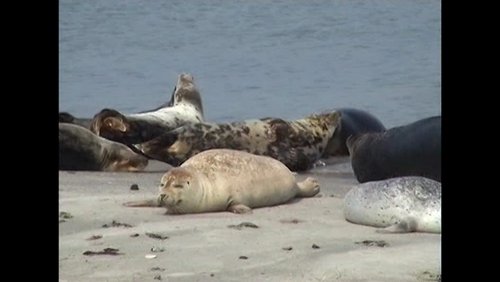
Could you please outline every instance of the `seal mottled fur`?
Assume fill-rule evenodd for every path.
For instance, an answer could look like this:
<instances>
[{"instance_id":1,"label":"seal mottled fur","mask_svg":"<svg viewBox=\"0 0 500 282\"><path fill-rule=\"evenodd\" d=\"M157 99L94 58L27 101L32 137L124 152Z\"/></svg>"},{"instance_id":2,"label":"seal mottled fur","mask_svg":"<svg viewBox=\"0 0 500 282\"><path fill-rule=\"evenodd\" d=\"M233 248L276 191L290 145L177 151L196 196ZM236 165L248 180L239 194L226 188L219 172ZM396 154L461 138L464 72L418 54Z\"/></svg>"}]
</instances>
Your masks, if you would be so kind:
<instances>
[{"instance_id":1,"label":"seal mottled fur","mask_svg":"<svg viewBox=\"0 0 500 282\"><path fill-rule=\"evenodd\" d=\"M190 124L164 134L147 142L135 146L150 158L177 165L200 152L211 149L224 148L244 151L259 155L269 156L280 161L293 171L303 171L309 169L320 158L339 122L340 113L336 112L326 113L327 114L311 115L305 118L293 121L287 121L276 118L267 118L220 124L214 123L206 123Z\"/></svg>"},{"instance_id":2,"label":"seal mottled fur","mask_svg":"<svg viewBox=\"0 0 500 282\"><path fill-rule=\"evenodd\" d=\"M123 204L130 207L159 206L167 207L167 214L181 214L226 211L237 213L248 213L253 208L272 206L286 203L296 197L312 197L320 191L319 183L313 178L309 177L301 182L297 182L292 172L280 162L270 157L256 155L241 151L222 149L214 149L199 153L185 162L179 167L173 168L162 176L157 200L135 201Z\"/></svg>"},{"instance_id":3,"label":"seal mottled fur","mask_svg":"<svg viewBox=\"0 0 500 282\"><path fill-rule=\"evenodd\" d=\"M59 123L59 170L76 170L99 171L140 171L144 169L148 163L148 159L135 153L129 148L123 144L111 141L96 135L89 130L81 126L67 123Z\"/></svg>"},{"instance_id":4,"label":"seal mottled fur","mask_svg":"<svg viewBox=\"0 0 500 282\"><path fill-rule=\"evenodd\" d=\"M424 177L399 177L378 181L368 182L354 186L346 195L344 199L344 215L347 221L358 224L386 228L376 232L389 233L422 232L441 233L441 183Z\"/></svg>"},{"instance_id":5,"label":"seal mottled fur","mask_svg":"<svg viewBox=\"0 0 500 282\"><path fill-rule=\"evenodd\" d=\"M123 143L128 145L147 141L156 137L170 130L172 130L186 124L202 122L204 120L202 102L200 94L194 83L192 75L183 73L179 75L175 89L169 102L154 110L133 114L125 115L113 109L104 109L95 115L92 121L91 130L98 135L108 139Z\"/></svg>"}]
</instances>

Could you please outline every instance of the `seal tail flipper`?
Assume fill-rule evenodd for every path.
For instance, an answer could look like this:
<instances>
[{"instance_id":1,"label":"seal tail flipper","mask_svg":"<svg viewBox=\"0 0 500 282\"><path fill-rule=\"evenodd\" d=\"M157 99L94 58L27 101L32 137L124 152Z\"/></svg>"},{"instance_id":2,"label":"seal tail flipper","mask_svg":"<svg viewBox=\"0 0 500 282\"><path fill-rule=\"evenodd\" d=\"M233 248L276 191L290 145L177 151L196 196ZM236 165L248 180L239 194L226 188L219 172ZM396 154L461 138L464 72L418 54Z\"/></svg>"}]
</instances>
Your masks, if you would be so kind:
<instances>
[{"instance_id":1,"label":"seal tail flipper","mask_svg":"<svg viewBox=\"0 0 500 282\"><path fill-rule=\"evenodd\" d=\"M307 177L305 180L297 183L299 190L298 196L301 197L312 197L316 195L320 191L320 187L319 183L315 178L311 177Z\"/></svg>"},{"instance_id":2,"label":"seal tail flipper","mask_svg":"<svg viewBox=\"0 0 500 282\"><path fill-rule=\"evenodd\" d=\"M404 233L415 232L417 228L417 223L415 219L411 218L407 218L405 219L400 221L400 222L382 229L377 229L376 232L379 233Z\"/></svg>"},{"instance_id":3,"label":"seal tail flipper","mask_svg":"<svg viewBox=\"0 0 500 282\"><path fill-rule=\"evenodd\" d=\"M123 203L123 206L130 207L162 207L157 199L147 199L149 200L144 200L132 201Z\"/></svg>"}]
</instances>

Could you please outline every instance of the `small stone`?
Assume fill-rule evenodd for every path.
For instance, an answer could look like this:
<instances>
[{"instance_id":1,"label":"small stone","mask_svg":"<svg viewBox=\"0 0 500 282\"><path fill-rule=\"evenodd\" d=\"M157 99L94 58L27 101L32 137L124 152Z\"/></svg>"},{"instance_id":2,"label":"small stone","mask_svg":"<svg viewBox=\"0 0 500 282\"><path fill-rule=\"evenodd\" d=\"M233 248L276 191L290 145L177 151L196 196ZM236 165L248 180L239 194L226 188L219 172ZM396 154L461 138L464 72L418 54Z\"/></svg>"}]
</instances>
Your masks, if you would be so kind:
<instances>
[{"instance_id":1,"label":"small stone","mask_svg":"<svg viewBox=\"0 0 500 282\"><path fill-rule=\"evenodd\" d=\"M240 256L239 259L244 259L245 260L249 258L246 256Z\"/></svg>"},{"instance_id":2,"label":"small stone","mask_svg":"<svg viewBox=\"0 0 500 282\"><path fill-rule=\"evenodd\" d=\"M95 240L100 239L104 236L100 235L92 235L92 236L86 239L87 240Z\"/></svg>"},{"instance_id":3,"label":"small stone","mask_svg":"<svg viewBox=\"0 0 500 282\"><path fill-rule=\"evenodd\" d=\"M157 275L153 278L156 280L162 280L162 279L161 275Z\"/></svg>"},{"instance_id":4,"label":"small stone","mask_svg":"<svg viewBox=\"0 0 500 282\"><path fill-rule=\"evenodd\" d=\"M384 247L389 245L388 243L383 240L363 240L365 241L355 242L355 244L362 244L366 246L371 246Z\"/></svg>"},{"instance_id":5,"label":"small stone","mask_svg":"<svg viewBox=\"0 0 500 282\"><path fill-rule=\"evenodd\" d=\"M149 250L152 252L163 252L166 250L162 247L153 247Z\"/></svg>"},{"instance_id":6,"label":"small stone","mask_svg":"<svg viewBox=\"0 0 500 282\"><path fill-rule=\"evenodd\" d=\"M297 224L304 221L297 219L283 219L279 221L282 223L286 223Z\"/></svg>"},{"instance_id":7,"label":"small stone","mask_svg":"<svg viewBox=\"0 0 500 282\"><path fill-rule=\"evenodd\" d=\"M59 217L65 219L69 219L74 217L68 212L65 212L63 211L59 213Z\"/></svg>"},{"instance_id":8,"label":"small stone","mask_svg":"<svg viewBox=\"0 0 500 282\"><path fill-rule=\"evenodd\" d=\"M164 240L169 238L168 236L156 233L154 233L146 232L145 235L151 238L156 239Z\"/></svg>"},{"instance_id":9,"label":"small stone","mask_svg":"<svg viewBox=\"0 0 500 282\"><path fill-rule=\"evenodd\" d=\"M290 251L294 248L290 247L283 247L285 248L281 248L286 251Z\"/></svg>"},{"instance_id":10,"label":"small stone","mask_svg":"<svg viewBox=\"0 0 500 282\"><path fill-rule=\"evenodd\" d=\"M237 225L228 225L229 228L232 228L240 230L244 227L255 228L259 228L256 224L249 222L243 222Z\"/></svg>"},{"instance_id":11,"label":"small stone","mask_svg":"<svg viewBox=\"0 0 500 282\"><path fill-rule=\"evenodd\" d=\"M106 224L102 225L103 228L116 227L124 227L128 228L133 227L132 225L125 223L121 223L114 220L113 220L111 224Z\"/></svg>"},{"instance_id":12,"label":"small stone","mask_svg":"<svg viewBox=\"0 0 500 282\"><path fill-rule=\"evenodd\" d=\"M130 190L139 190L139 186L137 184L133 184L130 186Z\"/></svg>"},{"instance_id":13,"label":"small stone","mask_svg":"<svg viewBox=\"0 0 500 282\"><path fill-rule=\"evenodd\" d=\"M320 247L318 245L314 244L312 246L313 249L319 249Z\"/></svg>"}]
</instances>

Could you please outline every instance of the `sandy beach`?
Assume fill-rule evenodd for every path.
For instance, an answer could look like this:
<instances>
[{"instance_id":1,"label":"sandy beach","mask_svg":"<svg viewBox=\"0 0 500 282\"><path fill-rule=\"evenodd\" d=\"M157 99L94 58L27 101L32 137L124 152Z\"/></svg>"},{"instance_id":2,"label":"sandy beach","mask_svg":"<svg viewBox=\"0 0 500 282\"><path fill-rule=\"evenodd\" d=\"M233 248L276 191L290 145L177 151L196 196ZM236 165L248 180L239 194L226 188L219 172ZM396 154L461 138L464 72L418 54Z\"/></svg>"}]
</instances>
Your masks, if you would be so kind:
<instances>
[{"instance_id":1,"label":"sandy beach","mask_svg":"<svg viewBox=\"0 0 500 282\"><path fill-rule=\"evenodd\" d=\"M441 271L441 235L421 233L399 234L378 234L375 228L349 223L343 218L343 197L356 182L348 158L334 158L327 161L327 165L296 176L300 181L311 175L320 181L321 191L316 197L296 200L284 205L256 209L250 214L240 215L227 212L181 215L165 215L164 208L130 208L122 206L123 202L156 197L160 177L170 168L167 164L151 161L145 172L134 173L84 172L59 171L59 281L436 281ZM137 184L138 190L131 190L132 184Z\"/></svg>"}]
</instances>

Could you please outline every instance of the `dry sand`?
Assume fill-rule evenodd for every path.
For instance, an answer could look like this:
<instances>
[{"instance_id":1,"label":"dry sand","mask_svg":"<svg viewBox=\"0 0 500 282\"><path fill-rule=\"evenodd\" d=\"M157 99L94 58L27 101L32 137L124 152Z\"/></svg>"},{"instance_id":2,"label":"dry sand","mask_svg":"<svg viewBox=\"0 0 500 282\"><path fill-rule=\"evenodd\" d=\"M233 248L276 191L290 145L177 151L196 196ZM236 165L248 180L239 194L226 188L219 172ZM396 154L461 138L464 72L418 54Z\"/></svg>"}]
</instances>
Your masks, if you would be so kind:
<instances>
[{"instance_id":1,"label":"dry sand","mask_svg":"<svg viewBox=\"0 0 500 282\"><path fill-rule=\"evenodd\" d=\"M59 211L68 213L73 217L64 219L60 216L59 231L59 281L411 281L436 281L441 269L441 235L420 233L400 234L380 234L375 232L375 228L348 223L343 216L343 197L356 182L348 158L335 158L328 161L328 165L297 176L300 180L312 175L320 181L321 193L313 198L301 199L285 205L255 209L252 214L239 215L225 212L184 215L165 215L163 208L130 208L122 206L123 202L156 197L160 177L170 166L152 161L145 172L133 173L77 172L59 171ZM83 255L87 251L99 252L107 248L119 249L118 255ZM244 222L254 223L259 228L245 227L240 229L228 227ZM381 246L359 243L367 240L382 241ZM150 238L146 232L169 237L164 239ZM113 221L133 226L102 227L111 225ZM131 184L137 184L140 190L130 190ZM88 239L97 235L103 237L93 240ZM154 254L155 258L145 258Z\"/></svg>"}]
</instances>

